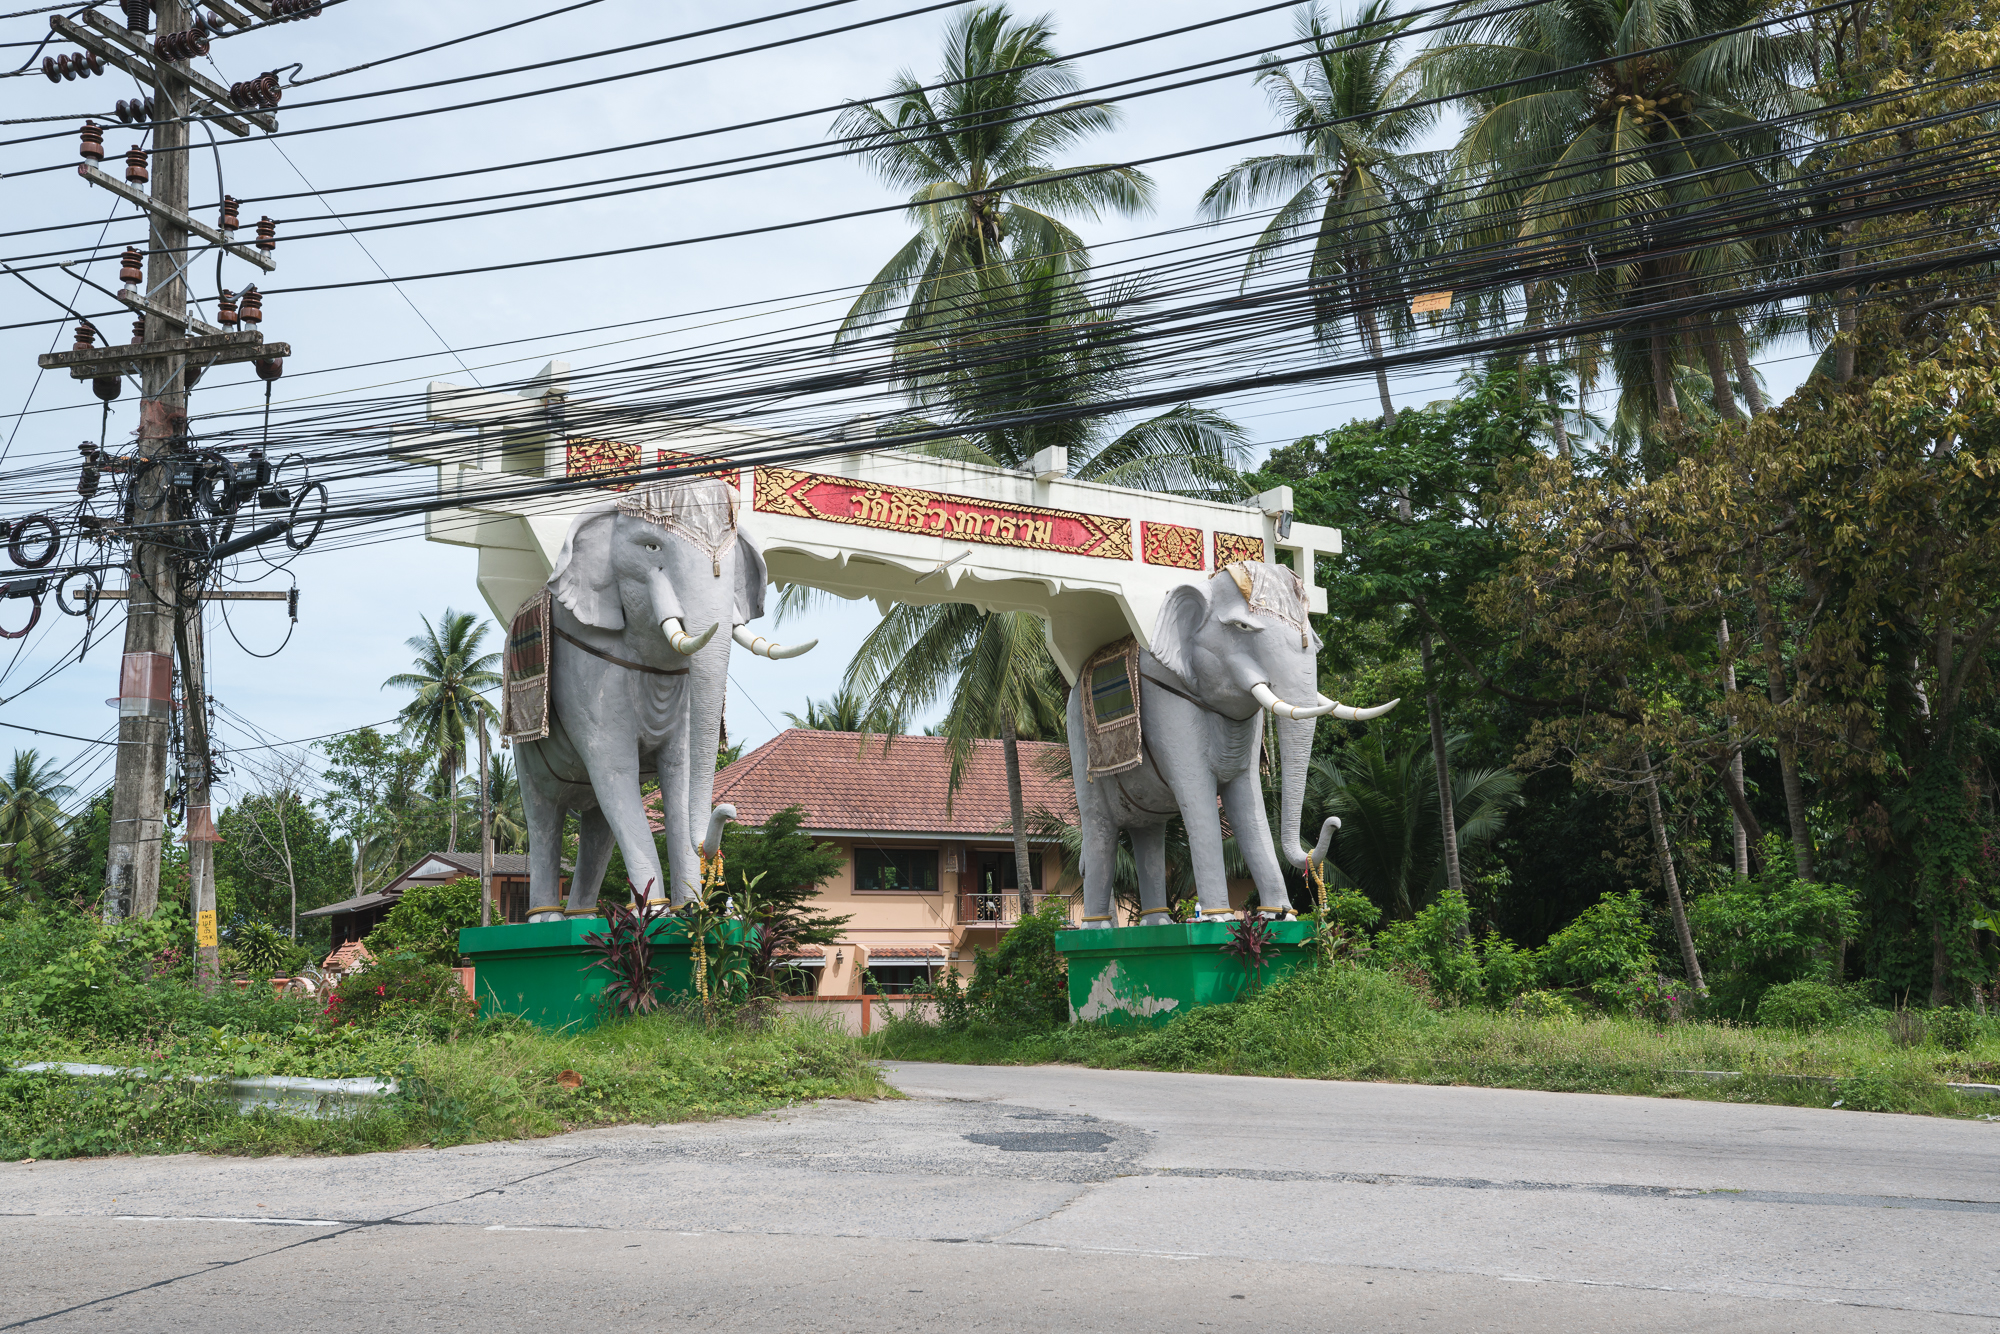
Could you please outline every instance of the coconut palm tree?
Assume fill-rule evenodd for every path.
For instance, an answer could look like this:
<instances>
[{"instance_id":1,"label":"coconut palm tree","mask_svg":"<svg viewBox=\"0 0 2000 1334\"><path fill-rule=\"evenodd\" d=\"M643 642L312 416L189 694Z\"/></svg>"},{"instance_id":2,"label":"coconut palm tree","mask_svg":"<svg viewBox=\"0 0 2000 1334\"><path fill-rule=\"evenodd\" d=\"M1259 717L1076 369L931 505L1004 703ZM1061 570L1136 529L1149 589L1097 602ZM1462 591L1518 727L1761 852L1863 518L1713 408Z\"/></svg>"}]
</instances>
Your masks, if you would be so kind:
<instances>
[{"instance_id":1,"label":"coconut palm tree","mask_svg":"<svg viewBox=\"0 0 2000 1334\"><path fill-rule=\"evenodd\" d=\"M1043 257L1078 275L1088 268L1088 250L1062 218L1141 213L1151 207L1152 183L1142 171L1117 165L1087 167L1060 162L1056 156L1118 123L1116 110L1099 102L1061 100L1081 86L1079 77L1054 51L1054 30L1047 17L1017 22L1003 3L965 9L947 25L939 89L927 92L912 72L901 72L883 98L851 106L835 121L835 134L854 142L853 152L888 185L910 191L910 217L919 230L883 267L852 307L836 338L836 346L873 334L880 318L901 303L900 336L918 336L974 318L988 287L1006 284L996 266L1009 259Z\"/></svg>"},{"instance_id":2,"label":"coconut palm tree","mask_svg":"<svg viewBox=\"0 0 2000 1334\"><path fill-rule=\"evenodd\" d=\"M797 729L893 735L902 733L906 729L907 715L893 710L885 712L878 708L871 708L863 693L844 683L825 701L808 698L804 715L788 712L784 715Z\"/></svg>"},{"instance_id":3,"label":"coconut palm tree","mask_svg":"<svg viewBox=\"0 0 2000 1334\"><path fill-rule=\"evenodd\" d=\"M449 803L448 851L455 851L458 828L458 802L449 798L456 792L457 776L465 767L468 732L478 727L483 749L487 726L497 723L497 709L479 692L497 687L502 680L495 670L500 654L480 652L490 627L473 613L446 609L436 627L425 617L424 633L407 639L406 645L416 653L414 671L389 677L383 687L414 691L416 697L398 713L405 737L429 746L435 752L440 789Z\"/></svg>"},{"instance_id":4,"label":"coconut palm tree","mask_svg":"<svg viewBox=\"0 0 2000 1334\"><path fill-rule=\"evenodd\" d=\"M915 416L891 428L955 432L915 444L914 450L1005 469L1021 469L1043 450L1060 446L1070 477L1181 494L1240 496L1241 428L1219 413L1185 404L1123 429L1081 410L1120 397L1128 381L1122 321L1140 295L1127 286L1091 300L1066 264L1039 258L1008 263L1006 288L989 288L985 322L938 329L903 345L907 385L917 406L942 420ZM1027 613L985 613L964 604L902 605L892 607L851 661L844 681L870 698L871 707L908 716L946 697L949 702L940 732L952 739L951 791L961 783L975 737L997 737L1004 743L1018 879L1028 911L1028 822L1022 799L1018 738L1061 738L1066 687L1049 653L1043 621Z\"/></svg>"},{"instance_id":5,"label":"coconut palm tree","mask_svg":"<svg viewBox=\"0 0 2000 1334\"><path fill-rule=\"evenodd\" d=\"M1740 283L1757 267L1773 261L1747 241L1702 235L1694 248L1701 212L1721 200L1756 196L1780 169L1759 158L1787 146L1769 118L1806 108L1806 96L1792 81L1816 40L1803 28L1729 31L1767 15L1765 0L1556 0L1507 12L1507 0L1468 0L1452 12L1460 23L1443 31L1411 67L1426 94L1461 95L1471 113L1455 151L1456 230L1464 245L1514 251L1523 267L1550 263L1580 274L1558 284L1529 282L1529 322L1539 322L1538 302L1588 316L1632 309L1632 323L1610 349L1614 372L1648 414L1672 429L1681 420L1676 365L1699 357L1706 366L1718 416L1735 416L1723 346L1741 338L1736 323L1656 314L1649 307Z\"/></svg>"},{"instance_id":6,"label":"coconut palm tree","mask_svg":"<svg viewBox=\"0 0 2000 1334\"><path fill-rule=\"evenodd\" d=\"M1408 919L1446 887L1446 867L1439 840L1433 834L1439 823L1439 791L1427 772L1429 743L1420 740L1405 750L1390 752L1377 731L1313 762L1308 779L1309 825L1333 814L1343 820L1331 866L1396 917ZM1508 811L1521 805L1521 779L1507 769L1460 771L1452 778L1458 849L1462 854L1492 842L1502 832ZM1466 738L1457 735L1447 739L1447 753L1458 753Z\"/></svg>"},{"instance_id":7,"label":"coconut palm tree","mask_svg":"<svg viewBox=\"0 0 2000 1334\"><path fill-rule=\"evenodd\" d=\"M61 768L32 749L16 750L6 771L0 774L0 866L15 881L34 881L60 857L66 840L65 820L59 802L73 794L73 788L61 781Z\"/></svg>"},{"instance_id":8,"label":"coconut palm tree","mask_svg":"<svg viewBox=\"0 0 2000 1334\"><path fill-rule=\"evenodd\" d=\"M1393 274L1396 264L1412 250L1426 182L1419 169L1425 159L1411 150L1435 119L1434 109L1407 107L1409 81L1399 73L1399 44L1394 40L1413 20L1394 14L1391 0L1365 0L1350 31L1334 35L1347 25L1329 22L1316 0L1296 10L1295 25L1301 55L1265 57L1257 79L1277 112L1299 135L1299 151L1248 158L1227 170L1203 193L1201 215L1217 220L1273 200L1282 200L1249 252L1244 281L1302 243L1310 244L1309 276L1316 299L1315 336L1336 343L1350 317L1366 355L1380 357L1384 344L1383 317L1397 330L1410 322ZM1378 365L1375 377L1386 420L1393 424L1396 415L1385 370Z\"/></svg>"}]
</instances>

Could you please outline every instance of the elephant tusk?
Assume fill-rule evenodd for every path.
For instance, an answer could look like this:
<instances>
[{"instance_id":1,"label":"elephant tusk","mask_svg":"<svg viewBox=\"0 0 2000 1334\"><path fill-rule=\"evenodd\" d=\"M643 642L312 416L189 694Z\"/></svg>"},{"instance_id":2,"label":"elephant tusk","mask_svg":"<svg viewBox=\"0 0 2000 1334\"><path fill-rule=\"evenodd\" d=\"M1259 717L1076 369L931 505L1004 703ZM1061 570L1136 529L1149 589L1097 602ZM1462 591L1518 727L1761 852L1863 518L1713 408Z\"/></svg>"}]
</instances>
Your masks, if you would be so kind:
<instances>
[{"instance_id":1,"label":"elephant tusk","mask_svg":"<svg viewBox=\"0 0 2000 1334\"><path fill-rule=\"evenodd\" d=\"M663 620L662 627L673 650L683 656L692 656L706 646L719 627L719 623L713 624L699 636L691 636L686 633L680 619L675 616Z\"/></svg>"},{"instance_id":2,"label":"elephant tusk","mask_svg":"<svg viewBox=\"0 0 2000 1334\"><path fill-rule=\"evenodd\" d=\"M752 633L744 625L733 626L732 637L736 643L751 653L774 660L782 660L800 656L814 648L818 641L814 639L797 645L783 645Z\"/></svg>"},{"instance_id":3,"label":"elephant tusk","mask_svg":"<svg viewBox=\"0 0 2000 1334\"><path fill-rule=\"evenodd\" d=\"M1259 682L1251 686L1250 693L1259 705L1277 717L1298 720L1315 718L1342 707L1330 701L1326 701L1323 706L1307 707L1295 706L1276 696L1267 683Z\"/></svg>"},{"instance_id":4,"label":"elephant tusk","mask_svg":"<svg viewBox=\"0 0 2000 1334\"><path fill-rule=\"evenodd\" d=\"M1341 704L1321 695L1318 700L1324 711L1338 718L1349 721L1368 721L1386 714L1400 703L1400 698L1394 699L1386 704L1370 708L1358 708Z\"/></svg>"}]
</instances>

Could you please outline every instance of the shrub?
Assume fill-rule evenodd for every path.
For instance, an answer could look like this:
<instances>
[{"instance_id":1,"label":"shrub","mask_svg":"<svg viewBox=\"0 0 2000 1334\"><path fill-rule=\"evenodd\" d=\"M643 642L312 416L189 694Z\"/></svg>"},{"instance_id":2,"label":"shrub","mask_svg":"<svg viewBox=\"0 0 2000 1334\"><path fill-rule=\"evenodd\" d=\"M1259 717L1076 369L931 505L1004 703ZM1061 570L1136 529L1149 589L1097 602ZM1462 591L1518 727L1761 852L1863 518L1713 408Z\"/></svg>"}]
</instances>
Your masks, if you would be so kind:
<instances>
[{"instance_id":1,"label":"shrub","mask_svg":"<svg viewBox=\"0 0 2000 1334\"><path fill-rule=\"evenodd\" d=\"M1607 893L1554 936L1535 954L1541 981L1563 987L1588 989L1601 1000L1613 1000L1634 975L1658 972L1657 960L1651 947L1651 932L1636 894Z\"/></svg>"},{"instance_id":2,"label":"shrub","mask_svg":"<svg viewBox=\"0 0 2000 1334\"><path fill-rule=\"evenodd\" d=\"M1847 1009L1845 998L1838 988L1824 982L1807 979L1772 985L1764 991L1756 1012L1757 1022L1765 1026L1807 1031L1829 1025L1843 1017Z\"/></svg>"},{"instance_id":3,"label":"shrub","mask_svg":"<svg viewBox=\"0 0 2000 1334\"><path fill-rule=\"evenodd\" d=\"M1963 1052L1974 1046L1981 1036L1984 1025L1980 1017L1971 1011L1955 1007L1943 1007L1930 1011L1926 1017L1928 1039L1946 1051Z\"/></svg>"},{"instance_id":4,"label":"shrub","mask_svg":"<svg viewBox=\"0 0 2000 1334\"><path fill-rule=\"evenodd\" d=\"M1421 994L1392 973L1348 962L1297 970L1276 981L1245 1002L1198 1008L1132 1040L1121 1063L1167 1069L1205 1068L1250 1069L1265 1072L1317 1073L1361 1068L1408 1047L1413 1036L1440 1022Z\"/></svg>"},{"instance_id":5,"label":"shrub","mask_svg":"<svg viewBox=\"0 0 2000 1334\"><path fill-rule=\"evenodd\" d=\"M1532 951L1523 950L1494 930L1490 930L1480 945L1480 966L1487 1003L1496 1008L1506 1008L1514 998L1533 987L1537 979L1536 957Z\"/></svg>"},{"instance_id":6,"label":"shrub","mask_svg":"<svg viewBox=\"0 0 2000 1334\"><path fill-rule=\"evenodd\" d=\"M1518 995L1508 1007L1509 1014L1516 1018L1531 1020L1571 1021L1578 1017L1576 1006L1567 998L1555 992L1544 990L1531 990Z\"/></svg>"},{"instance_id":7,"label":"shrub","mask_svg":"<svg viewBox=\"0 0 2000 1334\"><path fill-rule=\"evenodd\" d=\"M394 1024L426 1028L439 1035L461 1028L473 1018L473 1008L454 971L417 955L401 954L386 957L343 979L328 997L322 1014L329 1024L370 1027Z\"/></svg>"},{"instance_id":8,"label":"shrub","mask_svg":"<svg viewBox=\"0 0 2000 1334\"><path fill-rule=\"evenodd\" d=\"M479 926L481 907L480 881L475 877L468 876L437 884L411 883L385 919L365 940L370 952L380 957L401 953L420 955L432 963L447 967L458 962L458 930Z\"/></svg>"},{"instance_id":9,"label":"shrub","mask_svg":"<svg viewBox=\"0 0 2000 1334\"><path fill-rule=\"evenodd\" d=\"M601 994L603 1003L619 1014L636 1015L649 1013L658 1007L659 967L653 961L655 926L668 914L665 904L650 904L637 908L603 899L599 910L607 925L605 930L584 935L580 943L599 956L588 967L605 969L613 975Z\"/></svg>"},{"instance_id":10,"label":"shrub","mask_svg":"<svg viewBox=\"0 0 2000 1334\"><path fill-rule=\"evenodd\" d=\"M312 962L309 951L265 922L248 921L236 924L224 932L228 947L233 950L242 967L253 977L292 977Z\"/></svg>"},{"instance_id":11,"label":"shrub","mask_svg":"<svg viewBox=\"0 0 2000 1334\"><path fill-rule=\"evenodd\" d=\"M1608 994L1615 1005L1637 1018L1656 1023L1679 1023L1686 1015L1692 995L1684 982L1656 972L1635 973Z\"/></svg>"},{"instance_id":12,"label":"shrub","mask_svg":"<svg viewBox=\"0 0 2000 1334\"><path fill-rule=\"evenodd\" d=\"M1842 944L1859 930L1856 894L1845 886L1802 881L1793 872L1789 849L1772 834L1764 845L1764 870L1757 876L1695 898L1687 913L1702 957L1707 961L1715 1013L1734 1018L1759 1013L1760 999L1770 986L1809 979L1832 983Z\"/></svg>"},{"instance_id":13,"label":"shrub","mask_svg":"<svg viewBox=\"0 0 2000 1334\"><path fill-rule=\"evenodd\" d=\"M1024 916L1006 935L997 950L979 952L973 980L968 990L968 1003L979 1018L1004 1028L1046 1030L1066 1023L1070 1016L1065 962L1055 948L1055 935L1067 927L1067 901L1052 895L1034 913Z\"/></svg>"},{"instance_id":14,"label":"shrub","mask_svg":"<svg viewBox=\"0 0 2000 1334\"><path fill-rule=\"evenodd\" d=\"M1375 936L1374 949L1379 962L1406 976L1422 974L1438 996L1460 1003L1484 999L1485 987L1480 959L1468 935L1470 909L1462 893L1446 890L1437 901L1416 914L1412 920L1392 923Z\"/></svg>"}]
</instances>

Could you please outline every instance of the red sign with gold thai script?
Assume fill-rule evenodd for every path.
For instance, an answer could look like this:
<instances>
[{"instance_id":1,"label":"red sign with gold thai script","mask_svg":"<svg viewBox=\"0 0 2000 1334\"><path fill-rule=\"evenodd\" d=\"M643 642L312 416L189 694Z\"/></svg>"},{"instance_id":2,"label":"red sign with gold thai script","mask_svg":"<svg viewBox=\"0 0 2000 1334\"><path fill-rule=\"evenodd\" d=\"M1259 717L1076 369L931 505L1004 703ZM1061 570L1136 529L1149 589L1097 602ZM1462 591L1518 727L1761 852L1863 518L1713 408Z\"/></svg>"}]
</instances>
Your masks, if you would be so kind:
<instances>
[{"instance_id":1,"label":"red sign with gold thai script","mask_svg":"<svg viewBox=\"0 0 2000 1334\"><path fill-rule=\"evenodd\" d=\"M957 540L1125 560L1133 557L1131 525L1127 519L1030 506L1012 506L911 488L878 485L780 467L757 467L753 505L758 511L867 527L931 535Z\"/></svg>"}]
</instances>

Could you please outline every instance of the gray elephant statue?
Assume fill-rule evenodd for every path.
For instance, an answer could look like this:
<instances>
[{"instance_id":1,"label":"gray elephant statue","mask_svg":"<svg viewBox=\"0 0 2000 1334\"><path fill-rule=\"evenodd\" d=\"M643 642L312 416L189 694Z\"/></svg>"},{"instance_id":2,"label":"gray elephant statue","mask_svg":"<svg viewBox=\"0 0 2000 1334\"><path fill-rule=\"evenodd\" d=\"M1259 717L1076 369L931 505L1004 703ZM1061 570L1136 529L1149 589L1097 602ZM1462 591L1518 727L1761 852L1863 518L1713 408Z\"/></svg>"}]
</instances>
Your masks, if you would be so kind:
<instances>
[{"instance_id":1,"label":"gray elephant statue","mask_svg":"<svg viewBox=\"0 0 2000 1334\"><path fill-rule=\"evenodd\" d=\"M1148 652L1129 639L1097 651L1086 664L1068 699L1068 723L1081 829L1086 928L1115 926L1113 888L1119 832L1129 832L1141 894L1141 925L1166 921L1165 834L1172 815L1183 817L1200 907L1205 915L1230 911L1220 815L1226 813L1264 910L1292 910L1276 852L1301 871L1324 860L1338 820L1328 818L1310 850L1298 838L1315 719L1327 714L1356 721L1382 716L1399 701L1369 709L1351 708L1320 696L1317 685L1318 638L1309 627L1304 585L1289 568L1268 562L1230 563L1206 581L1179 586L1167 595ZM1274 846L1263 797L1260 769L1266 712L1274 716L1281 769L1280 838Z\"/></svg>"},{"instance_id":2,"label":"gray elephant statue","mask_svg":"<svg viewBox=\"0 0 2000 1334\"><path fill-rule=\"evenodd\" d=\"M529 843L530 921L559 920L564 816L578 811L581 829L568 914L593 915L614 841L632 880L652 900L681 905L698 891L702 856L714 856L730 807L711 808L731 644L774 658L796 657L814 643L785 648L748 632L743 625L763 614L768 574L762 554L737 524L737 492L720 480L700 479L646 485L586 508L571 525L544 594L517 618L509 639L509 691L517 644L529 636L546 671L546 693L533 696L541 711L515 745ZM663 877L639 784L656 775L669 864ZM509 694L510 725L520 734L520 701Z\"/></svg>"}]
</instances>

